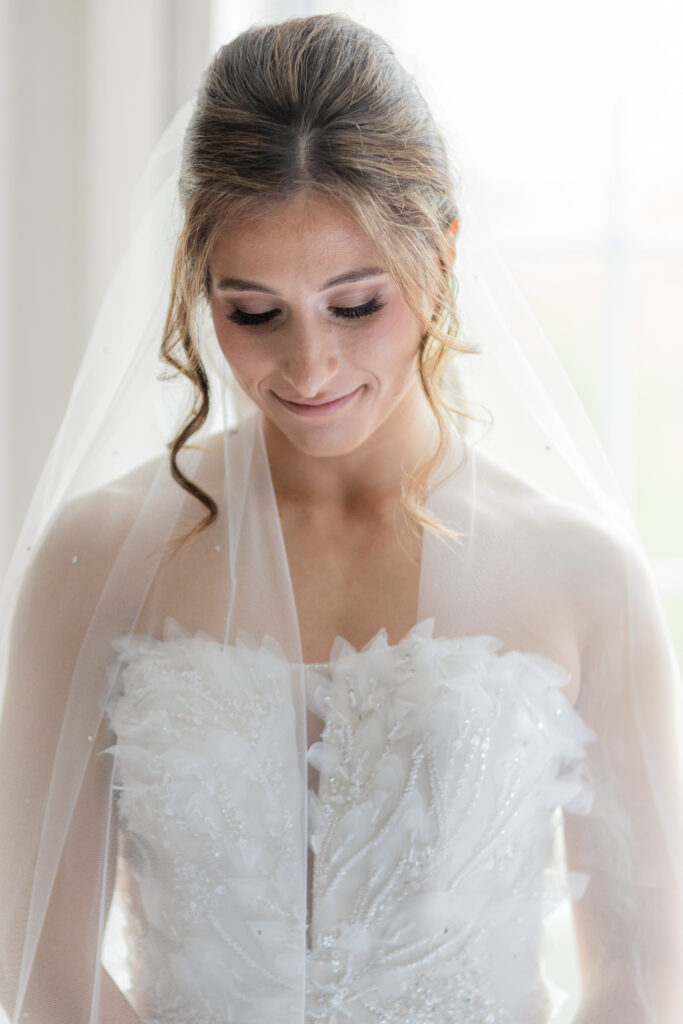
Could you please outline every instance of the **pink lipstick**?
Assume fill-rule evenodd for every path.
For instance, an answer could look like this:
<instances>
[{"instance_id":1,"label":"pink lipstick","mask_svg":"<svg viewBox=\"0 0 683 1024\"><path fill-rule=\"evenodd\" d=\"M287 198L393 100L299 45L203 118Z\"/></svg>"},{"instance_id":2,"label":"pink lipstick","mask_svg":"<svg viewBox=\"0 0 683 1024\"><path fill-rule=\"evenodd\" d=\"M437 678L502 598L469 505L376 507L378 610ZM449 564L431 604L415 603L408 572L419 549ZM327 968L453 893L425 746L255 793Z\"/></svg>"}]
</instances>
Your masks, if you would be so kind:
<instances>
[{"instance_id":1,"label":"pink lipstick","mask_svg":"<svg viewBox=\"0 0 683 1024\"><path fill-rule=\"evenodd\" d=\"M361 385L353 391L347 394L325 401L314 401L306 403L302 402L296 402L285 399L273 392L280 402L287 408L298 415L305 416L320 416L327 415L334 412L348 404L361 389Z\"/></svg>"}]
</instances>

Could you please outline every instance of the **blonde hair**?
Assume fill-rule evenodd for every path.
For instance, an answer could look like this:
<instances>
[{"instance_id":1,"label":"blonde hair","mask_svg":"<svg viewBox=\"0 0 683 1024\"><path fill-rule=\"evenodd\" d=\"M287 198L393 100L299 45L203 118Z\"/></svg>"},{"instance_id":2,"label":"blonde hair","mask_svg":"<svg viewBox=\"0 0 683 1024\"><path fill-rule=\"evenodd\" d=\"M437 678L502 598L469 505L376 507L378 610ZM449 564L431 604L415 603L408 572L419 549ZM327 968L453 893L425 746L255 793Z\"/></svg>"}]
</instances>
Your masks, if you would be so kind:
<instances>
[{"instance_id":1,"label":"blonde hair","mask_svg":"<svg viewBox=\"0 0 683 1024\"><path fill-rule=\"evenodd\" d=\"M261 215L272 205L310 190L339 202L373 241L422 329L418 366L419 379L438 426L439 443L435 451L404 484L403 503L413 523L443 530L424 506L427 480L442 462L449 447L453 413L465 416L443 386L444 371L452 354L474 351L458 339L451 228L457 217L456 186L441 133L413 77L401 66L389 44L380 36L344 15L331 14L292 19L247 30L219 50L202 79L194 112L185 135L179 188L185 217L174 258L171 298L161 348L162 358L194 385L194 403L188 418L169 447L172 473L177 482L204 504L209 512L192 533L212 523L218 514L216 502L183 474L177 463L178 452L206 421L210 405L209 384L191 324L199 303L208 299L208 258L220 231L229 219Z\"/></svg>"}]
</instances>

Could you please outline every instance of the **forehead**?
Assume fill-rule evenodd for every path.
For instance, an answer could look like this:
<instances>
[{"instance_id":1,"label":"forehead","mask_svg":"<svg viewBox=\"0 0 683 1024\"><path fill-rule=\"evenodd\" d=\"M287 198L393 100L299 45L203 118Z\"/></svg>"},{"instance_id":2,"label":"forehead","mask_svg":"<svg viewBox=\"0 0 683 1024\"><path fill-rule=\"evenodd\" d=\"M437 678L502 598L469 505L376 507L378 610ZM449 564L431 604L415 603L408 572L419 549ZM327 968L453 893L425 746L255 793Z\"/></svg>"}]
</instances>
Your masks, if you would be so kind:
<instances>
[{"instance_id":1,"label":"forehead","mask_svg":"<svg viewBox=\"0 0 683 1024\"><path fill-rule=\"evenodd\" d=\"M258 273L281 279L294 270L321 281L331 276L335 270L350 270L356 263L365 265L380 260L377 248L349 213L335 200L315 194L303 194L282 202L254 217L228 222L223 228L212 251L209 262L212 274L228 274L248 278Z\"/></svg>"}]
</instances>

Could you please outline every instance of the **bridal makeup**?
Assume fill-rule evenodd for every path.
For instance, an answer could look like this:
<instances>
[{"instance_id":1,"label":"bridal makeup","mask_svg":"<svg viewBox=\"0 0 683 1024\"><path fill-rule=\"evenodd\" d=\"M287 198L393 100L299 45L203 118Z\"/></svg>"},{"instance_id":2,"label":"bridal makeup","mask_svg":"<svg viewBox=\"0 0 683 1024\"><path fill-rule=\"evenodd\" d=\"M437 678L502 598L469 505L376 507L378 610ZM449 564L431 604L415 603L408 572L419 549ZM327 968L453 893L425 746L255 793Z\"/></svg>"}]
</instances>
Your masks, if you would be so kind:
<instances>
[{"instance_id":1,"label":"bridal makeup","mask_svg":"<svg viewBox=\"0 0 683 1024\"><path fill-rule=\"evenodd\" d=\"M339 203L322 196L301 195L275 206L267 216L226 224L209 259L210 303L217 338L221 349L242 389L295 448L312 455L331 456L346 454L367 443L379 429L386 433L395 419L408 420L424 402L416 372L420 341L419 325L393 278L386 272L374 244Z\"/></svg>"}]
</instances>

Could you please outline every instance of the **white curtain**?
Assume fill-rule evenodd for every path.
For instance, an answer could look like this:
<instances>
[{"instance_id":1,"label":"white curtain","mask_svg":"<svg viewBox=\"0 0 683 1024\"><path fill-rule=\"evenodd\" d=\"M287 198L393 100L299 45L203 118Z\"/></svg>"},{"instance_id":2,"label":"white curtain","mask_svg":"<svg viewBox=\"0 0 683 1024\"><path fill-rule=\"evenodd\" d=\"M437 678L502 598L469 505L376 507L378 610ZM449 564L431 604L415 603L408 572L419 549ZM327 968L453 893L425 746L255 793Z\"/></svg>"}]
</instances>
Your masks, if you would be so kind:
<instances>
[{"instance_id":1,"label":"white curtain","mask_svg":"<svg viewBox=\"0 0 683 1024\"><path fill-rule=\"evenodd\" d=\"M126 241L130 195L154 142L178 105L193 94L210 52L210 0L0 0L0 368L0 572L4 569L31 492L64 408L85 341L110 275Z\"/></svg>"}]
</instances>

